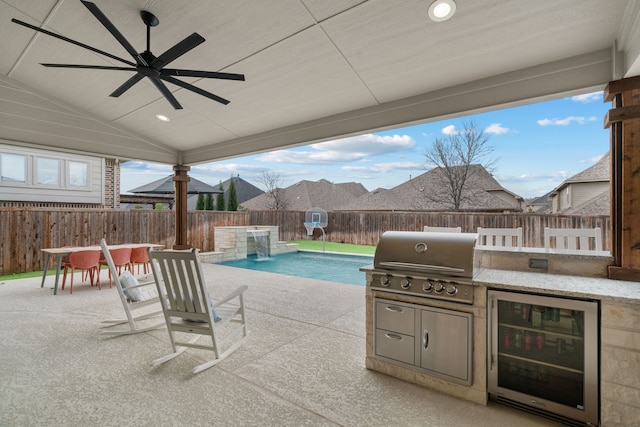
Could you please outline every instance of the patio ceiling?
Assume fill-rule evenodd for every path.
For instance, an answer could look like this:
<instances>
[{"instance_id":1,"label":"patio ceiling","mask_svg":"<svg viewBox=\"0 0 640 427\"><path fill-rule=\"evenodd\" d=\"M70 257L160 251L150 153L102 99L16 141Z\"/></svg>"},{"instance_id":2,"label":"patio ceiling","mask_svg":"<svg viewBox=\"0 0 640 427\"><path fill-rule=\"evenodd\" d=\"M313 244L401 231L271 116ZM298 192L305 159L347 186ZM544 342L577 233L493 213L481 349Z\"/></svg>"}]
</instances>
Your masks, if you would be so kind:
<instances>
[{"instance_id":1,"label":"patio ceiling","mask_svg":"<svg viewBox=\"0 0 640 427\"><path fill-rule=\"evenodd\" d=\"M172 67L246 74L246 82L205 79L183 79L232 101L226 106L172 85L167 85L185 109L175 111L146 78L118 99L107 96L131 76L130 72L45 68L38 63L68 63L120 66L118 62L10 22L13 17L130 60L129 55L78 0L0 0L0 139L16 143L33 144L126 159L136 159L173 164L191 164L326 140L333 138L603 89L609 80L640 75L640 2L629 0L456 0L457 12L450 21L435 23L426 16L431 0L275 0L267 1L155 0L93 0L138 51L145 50L145 27L138 15L142 9L154 13L161 23L151 31L151 50L158 55L195 31L207 41L172 63ZM158 122L155 114L165 114L171 122Z\"/></svg>"}]
</instances>

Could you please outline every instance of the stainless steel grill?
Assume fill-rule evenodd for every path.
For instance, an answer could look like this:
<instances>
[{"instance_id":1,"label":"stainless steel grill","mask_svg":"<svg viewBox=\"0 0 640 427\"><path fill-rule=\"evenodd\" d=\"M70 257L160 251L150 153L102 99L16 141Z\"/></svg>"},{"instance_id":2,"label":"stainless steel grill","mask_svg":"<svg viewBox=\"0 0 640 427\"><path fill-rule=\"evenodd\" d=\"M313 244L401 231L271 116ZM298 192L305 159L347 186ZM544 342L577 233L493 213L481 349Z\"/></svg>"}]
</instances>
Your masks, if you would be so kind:
<instances>
[{"instance_id":1,"label":"stainless steel grill","mask_svg":"<svg viewBox=\"0 0 640 427\"><path fill-rule=\"evenodd\" d=\"M382 234L376 249L370 286L385 291L453 301L469 304L473 304L473 289L472 285L474 252L477 234L471 233L421 232L389 231Z\"/></svg>"}]
</instances>

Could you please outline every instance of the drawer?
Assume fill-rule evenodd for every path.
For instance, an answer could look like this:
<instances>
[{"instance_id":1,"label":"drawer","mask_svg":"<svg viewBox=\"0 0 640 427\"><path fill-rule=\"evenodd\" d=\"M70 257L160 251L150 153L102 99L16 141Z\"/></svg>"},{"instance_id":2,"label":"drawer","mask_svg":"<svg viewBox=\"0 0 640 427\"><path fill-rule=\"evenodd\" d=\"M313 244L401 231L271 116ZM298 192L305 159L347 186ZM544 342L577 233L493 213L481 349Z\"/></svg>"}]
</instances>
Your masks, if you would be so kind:
<instances>
[{"instance_id":1,"label":"drawer","mask_svg":"<svg viewBox=\"0 0 640 427\"><path fill-rule=\"evenodd\" d=\"M413 365L415 364L415 339L414 337L380 329L376 329L375 336L375 351L376 355Z\"/></svg>"},{"instance_id":2,"label":"drawer","mask_svg":"<svg viewBox=\"0 0 640 427\"><path fill-rule=\"evenodd\" d=\"M395 304L392 302L384 302L378 301L376 304L376 328L382 329L406 335L413 336L415 327L414 319L416 309L407 306Z\"/></svg>"}]
</instances>

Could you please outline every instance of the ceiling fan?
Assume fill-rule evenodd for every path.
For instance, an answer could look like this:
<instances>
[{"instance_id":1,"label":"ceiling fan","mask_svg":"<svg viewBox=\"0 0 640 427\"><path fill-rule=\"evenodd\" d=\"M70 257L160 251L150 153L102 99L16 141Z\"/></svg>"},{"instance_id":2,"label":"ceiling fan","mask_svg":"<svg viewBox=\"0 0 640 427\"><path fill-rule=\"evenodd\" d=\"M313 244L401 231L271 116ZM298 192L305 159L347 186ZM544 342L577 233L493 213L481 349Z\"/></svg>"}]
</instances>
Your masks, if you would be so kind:
<instances>
[{"instance_id":1,"label":"ceiling fan","mask_svg":"<svg viewBox=\"0 0 640 427\"><path fill-rule=\"evenodd\" d=\"M84 0L80 0L136 61L132 62L90 46L13 18L12 22L81 47L108 57L128 65L127 67L69 64L63 64L41 63L46 67L108 70L135 71L136 74L111 93L111 97L118 97L146 77L150 80L175 109L182 109L181 105L163 82L168 82L226 105L230 101L175 78L180 76L191 77L223 79L245 81L244 74L239 74L205 71L163 68L206 40L195 32L178 43L157 57L150 50L150 28L159 25L158 17L147 11L141 11L140 15L147 28L147 42L145 52L138 53L127 40L94 3Z\"/></svg>"}]
</instances>

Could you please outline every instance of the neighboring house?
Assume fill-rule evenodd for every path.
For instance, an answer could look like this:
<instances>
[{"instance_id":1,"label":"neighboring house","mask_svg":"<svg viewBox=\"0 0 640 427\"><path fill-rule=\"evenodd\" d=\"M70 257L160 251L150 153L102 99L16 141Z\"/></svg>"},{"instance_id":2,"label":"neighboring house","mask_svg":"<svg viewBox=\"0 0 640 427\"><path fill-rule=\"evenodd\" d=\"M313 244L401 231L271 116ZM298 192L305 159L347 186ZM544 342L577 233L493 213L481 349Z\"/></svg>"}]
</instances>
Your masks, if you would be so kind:
<instances>
[{"instance_id":1,"label":"neighboring house","mask_svg":"<svg viewBox=\"0 0 640 427\"><path fill-rule=\"evenodd\" d=\"M556 214L577 214L581 211L583 215L610 215L610 207L606 201L609 197L610 185L609 152L596 163L596 164L573 176L566 180L551 193L551 213Z\"/></svg>"},{"instance_id":2,"label":"neighboring house","mask_svg":"<svg viewBox=\"0 0 640 427\"><path fill-rule=\"evenodd\" d=\"M264 191L238 176L235 176L221 183L224 192L225 206L227 206L229 199L229 188L231 180L233 180L236 192L238 204L244 206L243 203L264 193ZM187 202L188 210L195 210L198 195L189 195ZM213 194L214 204L215 208L217 194ZM213 185L213 187L217 189L219 188L220 184Z\"/></svg>"},{"instance_id":3,"label":"neighboring house","mask_svg":"<svg viewBox=\"0 0 640 427\"><path fill-rule=\"evenodd\" d=\"M452 207L450 202L435 199L429 196L442 187L441 169L435 168L419 176L388 190L378 190L340 206L338 210L383 210L430 211L451 211ZM461 211L508 212L518 212L522 211L523 198L502 187L481 165L471 165L471 172L466 184L464 193L465 199L461 207Z\"/></svg>"},{"instance_id":4,"label":"neighboring house","mask_svg":"<svg viewBox=\"0 0 640 427\"><path fill-rule=\"evenodd\" d=\"M542 196L525 201L526 208L525 211L531 213L551 213L551 192L550 192Z\"/></svg>"},{"instance_id":5,"label":"neighboring house","mask_svg":"<svg viewBox=\"0 0 640 427\"><path fill-rule=\"evenodd\" d=\"M0 144L0 207L54 207L77 208L119 208L119 192L120 166L118 160L42 149L16 145Z\"/></svg>"},{"instance_id":6,"label":"neighboring house","mask_svg":"<svg viewBox=\"0 0 640 427\"><path fill-rule=\"evenodd\" d=\"M333 211L338 207L353 200L369 193L362 184L354 182L335 184L323 179L315 182L304 180L283 189L284 195L283 197L286 202L286 209L296 211L306 211L317 206L327 211ZM252 210L269 210L272 203L272 195L265 193L242 204L244 208Z\"/></svg>"}]
</instances>

